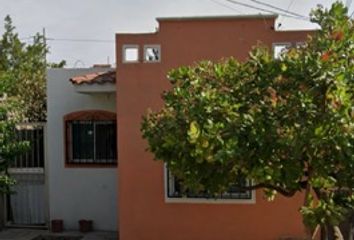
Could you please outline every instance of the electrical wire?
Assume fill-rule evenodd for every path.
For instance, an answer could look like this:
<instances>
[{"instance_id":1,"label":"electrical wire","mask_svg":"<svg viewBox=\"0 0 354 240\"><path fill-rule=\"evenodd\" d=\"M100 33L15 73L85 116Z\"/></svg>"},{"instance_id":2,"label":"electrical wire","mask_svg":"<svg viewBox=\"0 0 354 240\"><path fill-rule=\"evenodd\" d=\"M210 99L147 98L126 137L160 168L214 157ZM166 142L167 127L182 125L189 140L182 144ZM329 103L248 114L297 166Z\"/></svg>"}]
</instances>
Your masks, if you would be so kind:
<instances>
[{"instance_id":1,"label":"electrical wire","mask_svg":"<svg viewBox=\"0 0 354 240\"><path fill-rule=\"evenodd\" d=\"M269 8L271 8L279 11L284 12L287 14L293 15L297 17L304 18L308 19L308 17L299 14L282 8L278 7L268 3L262 2L264 1L254 0L249 0L260 5L265 6Z\"/></svg>"},{"instance_id":2,"label":"electrical wire","mask_svg":"<svg viewBox=\"0 0 354 240\"><path fill-rule=\"evenodd\" d=\"M289 11L291 7L295 0L292 0L289 4L287 8L287 11Z\"/></svg>"},{"instance_id":3,"label":"electrical wire","mask_svg":"<svg viewBox=\"0 0 354 240\"><path fill-rule=\"evenodd\" d=\"M352 0L347 0L346 2L346 6L349 12L349 9L352 3ZM350 18L352 18L354 14L354 11L353 11L350 16Z\"/></svg>"},{"instance_id":4,"label":"electrical wire","mask_svg":"<svg viewBox=\"0 0 354 240\"><path fill-rule=\"evenodd\" d=\"M346 7L349 9L352 3L352 0L347 0L346 3Z\"/></svg>"},{"instance_id":5,"label":"electrical wire","mask_svg":"<svg viewBox=\"0 0 354 240\"><path fill-rule=\"evenodd\" d=\"M232 10L237 11L237 12L242 14L242 12L241 11L237 9L227 5L223 3L219 2L215 0L209 0L212 2L218 5Z\"/></svg>"},{"instance_id":6,"label":"electrical wire","mask_svg":"<svg viewBox=\"0 0 354 240\"><path fill-rule=\"evenodd\" d=\"M298 20L309 21L309 18L298 17L291 15L281 13L270 10L263 8L262 8L248 4L239 2L234 0L224 0L231 3L243 6L249 8L262 11L265 12L277 15L290 18L296 19Z\"/></svg>"},{"instance_id":7,"label":"electrical wire","mask_svg":"<svg viewBox=\"0 0 354 240\"><path fill-rule=\"evenodd\" d=\"M46 40L51 41L61 41L78 42L88 42L105 43L111 43L115 41L111 40L97 39L78 39L62 38L46 38Z\"/></svg>"},{"instance_id":8,"label":"electrical wire","mask_svg":"<svg viewBox=\"0 0 354 240\"><path fill-rule=\"evenodd\" d=\"M80 39L62 38L45 38L46 41L57 41L74 42L82 42L99 43L114 43L114 41L113 40L99 39ZM28 41L32 40L34 36L30 36L32 37L27 37L19 38L19 40L24 41Z\"/></svg>"}]
</instances>

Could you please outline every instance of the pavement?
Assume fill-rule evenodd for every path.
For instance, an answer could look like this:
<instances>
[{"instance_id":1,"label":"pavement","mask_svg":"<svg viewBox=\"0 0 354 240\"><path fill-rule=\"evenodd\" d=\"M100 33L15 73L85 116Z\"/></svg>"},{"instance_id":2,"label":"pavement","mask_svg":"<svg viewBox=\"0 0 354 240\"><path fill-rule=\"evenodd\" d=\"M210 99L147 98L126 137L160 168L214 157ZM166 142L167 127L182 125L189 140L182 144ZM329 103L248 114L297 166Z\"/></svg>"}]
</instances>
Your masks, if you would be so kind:
<instances>
[{"instance_id":1,"label":"pavement","mask_svg":"<svg viewBox=\"0 0 354 240\"><path fill-rule=\"evenodd\" d=\"M48 230L26 229L19 229L12 228L8 229L3 229L0 233L0 240L35 240L36 237L43 236L53 236L62 237L57 240L70 240L63 237L76 236L82 236L81 240L118 240L118 232L105 232L95 231L87 233L83 233L71 231L60 233L52 233ZM48 238L44 238L47 240L53 240ZM55 238L52 239L55 240Z\"/></svg>"}]
</instances>

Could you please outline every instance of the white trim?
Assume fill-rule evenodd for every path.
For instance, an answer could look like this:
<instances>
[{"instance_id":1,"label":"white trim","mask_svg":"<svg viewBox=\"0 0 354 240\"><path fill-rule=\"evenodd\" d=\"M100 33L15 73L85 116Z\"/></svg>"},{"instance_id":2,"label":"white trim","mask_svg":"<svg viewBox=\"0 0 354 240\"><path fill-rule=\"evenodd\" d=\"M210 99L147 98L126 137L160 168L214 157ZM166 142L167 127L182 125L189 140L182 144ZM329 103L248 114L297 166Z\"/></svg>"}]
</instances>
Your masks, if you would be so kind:
<instances>
[{"instance_id":1,"label":"white trim","mask_svg":"<svg viewBox=\"0 0 354 240\"><path fill-rule=\"evenodd\" d=\"M296 42L295 45L297 48L303 47L306 46L307 43L304 41L300 42Z\"/></svg>"},{"instance_id":2,"label":"white trim","mask_svg":"<svg viewBox=\"0 0 354 240\"><path fill-rule=\"evenodd\" d=\"M150 44L148 45L144 45L144 51L143 62L146 63L160 63L161 61L161 46L158 44ZM146 59L147 53L147 49L149 48L156 48L158 51L158 60L148 60Z\"/></svg>"},{"instance_id":3,"label":"white trim","mask_svg":"<svg viewBox=\"0 0 354 240\"><path fill-rule=\"evenodd\" d=\"M44 174L44 169L42 168L9 168L8 171L11 174Z\"/></svg>"},{"instance_id":4,"label":"white trim","mask_svg":"<svg viewBox=\"0 0 354 240\"><path fill-rule=\"evenodd\" d=\"M122 62L125 63L138 63L140 58L139 55L140 55L139 50L139 45L131 44L124 44L122 47ZM137 51L137 60L126 60L126 49L130 49L130 48L132 49L136 49Z\"/></svg>"},{"instance_id":5,"label":"white trim","mask_svg":"<svg viewBox=\"0 0 354 240\"><path fill-rule=\"evenodd\" d=\"M292 43L290 42L276 42L272 43L273 50L275 46L280 46L278 45L290 47L292 46Z\"/></svg>"},{"instance_id":6,"label":"white trim","mask_svg":"<svg viewBox=\"0 0 354 240\"><path fill-rule=\"evenodd\" d=\"M164 165L164 180L163 178L164 184L164 193L165 203L190 204L256 204L256 191L254 190L251 191L251 199L215 199L209 198L211 199L191 198L184 197L180 198L172 198L168 197L168 193L167 180L168 176L167 175L167 168L165 163Z\"/></svg>"},{"instance_id":7,"label":"white trim","mask_svg":"<svg viewBox=\"0 0 354 240\"><path fill-rule=\"evenodd\" d=\"M289 48L293 45L292 44L291 42L275 42L277 43L272 43L272 48L273 58L275 59L279 59L280 56L276 56L275 53L275 47L280 46L286 46L284 47Z\"/></svg>"}]
</instances>

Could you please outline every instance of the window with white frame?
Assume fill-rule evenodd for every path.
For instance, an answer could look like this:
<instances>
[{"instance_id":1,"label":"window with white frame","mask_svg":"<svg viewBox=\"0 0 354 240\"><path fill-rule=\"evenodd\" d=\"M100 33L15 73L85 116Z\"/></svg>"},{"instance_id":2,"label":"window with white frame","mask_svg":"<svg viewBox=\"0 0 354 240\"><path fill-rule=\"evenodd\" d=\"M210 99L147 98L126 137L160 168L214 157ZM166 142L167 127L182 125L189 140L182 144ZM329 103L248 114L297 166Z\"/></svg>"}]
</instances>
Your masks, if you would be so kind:
<instances>
[{"instance_id":1,"label":"window with white frame","mask_svg":"<svg viewBox=\"0 0 354 240\"><path fill-rule=\"evenodd\" d=\"M306 46L306 42L297 42L296 44L296 48L302 48Z\"/></svg>"},{"instance_id":2,"label":"window with white frame","mask_svg":"<svg viewBox=\"0 0 354 240\"><path fill-rule=\"evenodd\" d=\"M161 60L161 49L160 45L145 45L144 48L144 61L147 62L160 62Z\"/></svg>"},{"instance_id":3,"label":"window with white frame","mask_svg":"<svg viewBox=\"0 0 354 240\"><path fill-rule=\"evenodd\" d=\"M286 52L291 46L291 44L289 43L276 43L274 44L273 45L273 54L274 54L273 56L275 59L279 59L280 58L282 53Z\"/></svg>"},{"instance_id":4,"label":"window with white frame","mask_svg":"<svg viewBox=\"0 0 354 240\"><path fill-rule=\"evenodd\" d=\"M134 63L139 61L139 46L137 45L123 45L123 62L126 63Z\"/></svg>"},{"instance_id":5,"label":"window with white frame","mask_svg":"<svg viewBox=\"0 0 354 240\"><path fill-rule=\"evenodd\" d=\"M167 198L172 199L197 199L201 200L205 199L216 200L253 200L253 190L244 190L238 186L249 186L252 181L244 179L239 180L234 184L225 192L215 196L204 192L199 193L195 193L191 191L184 189L179 180L166 168L166 184Z\"/></svg>"}]
</instances>

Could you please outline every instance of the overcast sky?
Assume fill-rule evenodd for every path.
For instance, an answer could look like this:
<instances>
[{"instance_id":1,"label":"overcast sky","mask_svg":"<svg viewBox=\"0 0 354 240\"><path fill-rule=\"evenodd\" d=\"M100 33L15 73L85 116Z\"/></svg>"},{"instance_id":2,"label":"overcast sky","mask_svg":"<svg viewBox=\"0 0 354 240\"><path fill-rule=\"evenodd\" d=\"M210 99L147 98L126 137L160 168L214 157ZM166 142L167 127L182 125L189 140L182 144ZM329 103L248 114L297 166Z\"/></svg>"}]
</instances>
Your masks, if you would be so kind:
<instances>
[{"instance_id":1,"label":"overcast sky","mask_svg":"<svg viewBox=\"0 0 354 240\"><path fill-rule=\"evenodd\" d=\"M95 63L105 63L109 61L112 65L115 61L114 52L114 39L115 33L126 32L153 32L157 26L156 17L197 16L233 15L266 13L223 0L0 0L0 15L1 25L6 14L11 16L19 34L23 41L31 41L30 37L37 32L41 32L44 27L50 48L50 53L47 58L52 62L63 60L67 60L67 67L89 67ZM319 4L329 7L335 0L257 0L303 15L309 15L310 9ZM277 21L282 24L280 30L292 29L311 28L315 27L307 21L284 17L279 17ZM274 11L251 0L236 0L242 3ZM354 9L354 2L350 8L350 14ZM349 4L351 0L342 0ZM2 26L0 32L4 32Z\"/></svg>"}]
</instances>

